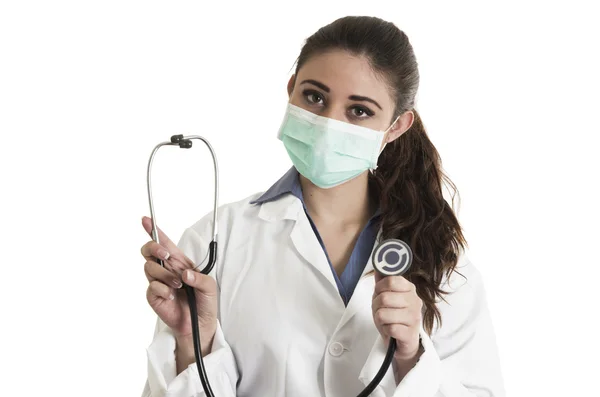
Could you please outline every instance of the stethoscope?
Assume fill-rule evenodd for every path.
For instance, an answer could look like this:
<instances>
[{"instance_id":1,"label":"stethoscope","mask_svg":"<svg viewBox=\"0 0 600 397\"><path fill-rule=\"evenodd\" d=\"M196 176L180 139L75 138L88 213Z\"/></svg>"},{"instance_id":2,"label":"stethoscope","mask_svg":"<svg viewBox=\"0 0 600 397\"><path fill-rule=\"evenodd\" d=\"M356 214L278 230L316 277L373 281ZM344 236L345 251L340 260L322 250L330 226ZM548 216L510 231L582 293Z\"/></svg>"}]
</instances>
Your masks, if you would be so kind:
<instances>
[{"instance_id":1,"label":"stethoscope","mask_svg":"<svg viewBox=\"0 0 600 397\"><path fill-rule=\"evenodd\" d=\"M198 265L193 269L197 269L208 257L208 263L200 272L206 275L210 273L216 263L218 226L217 220L218 190L219 192L218 177L218 166L215 153L211 145L205 138L195 135L190 136L173 135L169 141L162 142L155 147L152 152L148 163L147 176L147 185L151 219L152 219L152 237L155 242L160 243L153 203L151 183L151 171L154 157L160 147L167 146L178 146L185 149L191 148L193 138L202 141L208 148L212 156L214 168L214 179L215 183L214 190L213 222L212 231L212 240L209 245L209 250L206 258ZM202 358L200 339L197 317L197 311L194 288L184 283L182 283L187 296L190 309L190 313L193 336L194 352L200 379L204 390L207 397L214 397L214 394L210 386ZM157 262L162 266L164 266L163 260L157 259Z\"/></svg>"},{"instance_id":2,"label":"stethoscope","mask_svg":"<svg viewBox=\"0 0 600 397\"><path fill-rule=\"evenodd\" d=\"M160 243L153 203L151 183L151 171L154 157L159 148L166 146L178 146L186 149L192 147L192 139L201 140L208 148L212 156L214 168L214 179L215 183L214 191L212 239L209 245L209 251L206 258L194 268L196 269L208 259L206 266L201 270L201 274L209 274L215 265L217 256L218 194L219 189L218 180L218 167L215 153L209 142L203 137L195 135L188 136L174 135L170 140L159 144L153 149L148 163L147 176L147 184L150 213L152 221L152 237L155 242ZM406 242L396 239L386 239L378 244L371 256L373 267L384 276L402 275L411 267L413 256L412 251ZM193 336L195 359L203 389L207 397L215 397L210 386L203 362L200 346L200 338L197 317L197 310L194 289L190 286L184 283L183 284L189 303ZM391 337L383 364L374 378L357 397L366 397L370 395L381 381L391 365L396 347L396 340ZM163 260L157 259L158 264L164 266Z\"/></svg>"}]
</instances>

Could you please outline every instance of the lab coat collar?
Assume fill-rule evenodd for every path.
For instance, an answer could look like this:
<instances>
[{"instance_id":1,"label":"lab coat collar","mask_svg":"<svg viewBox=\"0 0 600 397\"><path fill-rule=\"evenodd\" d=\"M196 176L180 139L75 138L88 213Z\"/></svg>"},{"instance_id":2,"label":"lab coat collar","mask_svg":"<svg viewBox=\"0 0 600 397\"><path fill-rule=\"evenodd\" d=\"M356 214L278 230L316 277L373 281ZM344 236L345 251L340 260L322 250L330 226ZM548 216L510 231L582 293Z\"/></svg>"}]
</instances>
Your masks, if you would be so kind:
<instances>
[{"instance_id":1,"label":"lab coat collar","mask_svg":"<svg viewBox=\"0 0 600 397\"><path fill-rule=\"evenodd\" d=\"M251 201L250 205L260 205L277 200L287 194L290 194L298 198L306 210L304 200L302 189L299 178L300 174L293 165L282 177L265 192L261 194L258 198ZM374 219L382 214L380 206L378 206L373 217Z\"/></svg>"},{"instance_id":2,"label":"lab coat collar","mask_svg":"<svg viewBox=\"0 0 600 397\"><path fill-rule=\"evenodd\" d=\"M299 174L295 167L291 167L283 176L264 193L257 199L250 202L250 204L263 204L263 203L276 200L285 194L290 193L302 200L302 193L299 178Z\"/></svg>"},{"instance_id":3,"label":"lab coat collar","mask_svg":"<svg viewBox=\"0 0 600 397\"><path fill-rule=\"evenodd\" d=\"M250 202L251 205L259 205L260 208L258 216L262 219L270 222L274 222L285 219L296 221L300 212L303 208L301 187L298 179L299 175L295 167L292 167L274 184L258 198Z\"/></svg>"},{"instance_id":4,"label":"lab coat collar","mask_svg":"<svg viewBox=\"0 0 600 397\"><path fill-rule=\"evenodd\" d=\"M301 201L297 197L287 192L278 199L274 201L268 201L260 204L260 208L258 213L258 217L269 222L275 222L283 220L291 220L296 221L300 213L303 209Z\"/></svg>"}]
</instances>

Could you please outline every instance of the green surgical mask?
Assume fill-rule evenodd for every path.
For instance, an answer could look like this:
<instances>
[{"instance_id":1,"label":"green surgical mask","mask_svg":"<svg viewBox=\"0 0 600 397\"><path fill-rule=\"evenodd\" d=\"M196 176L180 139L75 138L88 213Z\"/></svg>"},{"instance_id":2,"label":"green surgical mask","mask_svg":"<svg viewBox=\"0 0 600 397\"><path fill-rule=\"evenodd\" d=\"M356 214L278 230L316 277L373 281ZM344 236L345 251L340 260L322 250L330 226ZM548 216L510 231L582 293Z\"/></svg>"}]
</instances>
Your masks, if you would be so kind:
<instances>
[{"instance_id":1,"label":"green surgical mask","mask_svg":"<svg viewBox=\"0 0 600 397\"><path fill-rule=\"evenodd\" d=\"M387 131L378 131L329 118L317 115L289 103L287 110L277 137L282 141L297 171L317 186L325 189L335 187L356 177L365 171L376 169L382 142Z\"/></svg>"}]
</instances>

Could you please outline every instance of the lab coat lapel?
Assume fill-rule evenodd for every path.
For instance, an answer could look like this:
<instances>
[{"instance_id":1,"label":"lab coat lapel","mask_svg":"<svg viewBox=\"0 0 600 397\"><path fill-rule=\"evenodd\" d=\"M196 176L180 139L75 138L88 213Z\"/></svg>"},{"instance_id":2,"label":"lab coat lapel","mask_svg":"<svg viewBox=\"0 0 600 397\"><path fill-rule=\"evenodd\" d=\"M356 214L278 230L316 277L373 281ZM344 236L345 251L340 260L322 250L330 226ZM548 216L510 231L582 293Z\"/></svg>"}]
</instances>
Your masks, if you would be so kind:
<instances>
[{"instance_id":1,"label":"lab coat lapel","mask_svg":"<svg viewBox=\"0 0 600 397\"><path fill-rule=\"evenodd\" d=\"M324 277L335 290L338 295L338 288L324 250L320 244L305 213L303 211L298 214L296 222L291 233L291 239L296 249L300 255Z\"/></svg>"},{"instance_id":2,"label":"lab coat lapel","mask_svg":"<svg viewBox=\"0 0 600 397\"><path fill-rule=\"evenodd\" d=\"M293 220L294 222L290 236L293 247L302 258L328 281L337 294L338 289L331 269L324 251L316 237L299 199L291 195L287 195L278 200L262 204L259 213L259 217L270 222L275 222L283 220Z\"/></svg>"},{"instance_id":3,"label":"lab coat lapel","mask_svg":"<svg viewBox=\"0 0 600 397\"><path fill-rule=\"evenodd\" d=\"M338 329L342 327L357 313L371 306L375 283L373 274L368 274L374 270L371 258L374 250L380 241L381 235L381 230L379 232L364 269L346 309L338 325Z\"/></svg>"}]
</instances>

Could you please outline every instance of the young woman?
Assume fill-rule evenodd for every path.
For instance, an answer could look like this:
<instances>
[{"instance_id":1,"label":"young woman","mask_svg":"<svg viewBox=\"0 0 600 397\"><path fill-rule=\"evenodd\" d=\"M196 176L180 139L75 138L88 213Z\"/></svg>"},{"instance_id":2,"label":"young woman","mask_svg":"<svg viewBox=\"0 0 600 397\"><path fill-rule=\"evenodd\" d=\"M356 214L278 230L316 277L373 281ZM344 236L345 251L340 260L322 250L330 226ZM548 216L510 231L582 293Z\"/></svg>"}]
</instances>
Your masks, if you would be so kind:
<instances>
[{"instance_id":1,"label":"young woman","mask_svg":"<svg viewBox=\"0 0 600 397\"><path fill-rule=\"evenodd\" d=\"M159 317L154 339L148 350L148 378L143 396L204 396L195 364L189 310L181 282L195 287L203 360L215 396L317 396L348 397L358 395L377 373L383 361L390 336L398 341L392 365L373 395L382 396L503 396L504 392L496 345L480 275L465 255L465 240L456 216L442 195L442 181L450 182L442 172L439 157L414 107L419 81L417 62L407 36L393 24L374 17L344 17L322 28L306 41L287 87L290 102L278 135L295 166L267 190L236 203L224 205L219 211L218 263L209 276L190 270L205 259L212 233L211 213L186 230L178 246L160 232L160 245L150 240L142 249L149 286L146 299ZM373 268L370 257L377 242L391 237L407 242L413 251L413 264L405 275L382 277ZM141 221L147 233L151 232L151 219ZM163 268L153 258L165 259Z\"/></svg>"}]
</instances>

